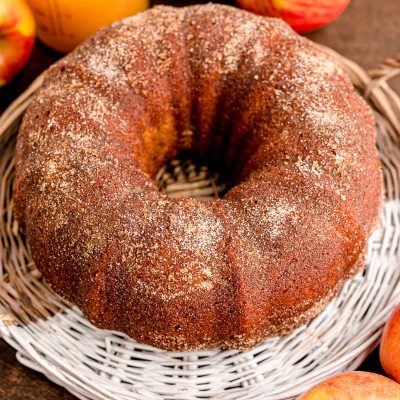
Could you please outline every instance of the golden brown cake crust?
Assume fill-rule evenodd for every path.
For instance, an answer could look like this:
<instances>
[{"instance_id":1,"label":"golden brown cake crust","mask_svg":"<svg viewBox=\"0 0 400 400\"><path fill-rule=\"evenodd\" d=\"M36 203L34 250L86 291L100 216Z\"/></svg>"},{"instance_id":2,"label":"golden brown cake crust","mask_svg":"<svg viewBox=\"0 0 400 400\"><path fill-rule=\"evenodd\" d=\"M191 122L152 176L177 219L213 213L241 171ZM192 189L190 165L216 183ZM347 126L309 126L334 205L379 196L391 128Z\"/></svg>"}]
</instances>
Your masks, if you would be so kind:
<instances>
[{"instance_id":1,"label":"golden brown cake crust","mask_svg":"<svg viewBox=\"0 0 400 400\"><path fill-rule=\"evenodd\" d=\"M45 82L24 116L17 142L17 170L14 195L16 217L28 240L36 265L54 290L78 306L96 326L122 331L140 341L169 350L252 347L268 336L289 332L314 317L359 266L366 242L379 213L382 183L372 112L355 91L348 77L334 61L309 41L297 35L280 20L261 17L230 7L211 4L181 8L157 7L103 29L47 71ZM158 192L153 177L165 161L186 149L203 158L219 160L236 184L220 201L203 202L189 198L171 199Z\"/></svg>"}]
</instances>

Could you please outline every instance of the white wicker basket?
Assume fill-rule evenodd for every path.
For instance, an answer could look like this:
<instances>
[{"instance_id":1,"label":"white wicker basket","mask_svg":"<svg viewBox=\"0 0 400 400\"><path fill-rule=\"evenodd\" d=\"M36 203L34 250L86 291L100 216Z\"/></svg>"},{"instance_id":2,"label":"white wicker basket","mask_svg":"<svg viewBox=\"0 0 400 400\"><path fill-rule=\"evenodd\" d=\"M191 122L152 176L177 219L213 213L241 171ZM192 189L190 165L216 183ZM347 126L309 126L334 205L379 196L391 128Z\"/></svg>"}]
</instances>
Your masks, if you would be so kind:
<instances>
[{"instance_id":1,"label":"white wicker basket","mask_svg":"<svg viewBox=\"0 0 400 400\"><path fill-rule=\"evenodd\" d=\"M386 80L400 72L400 61L388 60L380 69L368 74L356 64L332 52L333 55L349 74L354 84L375 109L378 135L377 139L385 176L386 198L380 224L370 239L366 271L345 284L339 295L333 300L321 315L308 325L297 330L291 335L269 339L253 350L246 352L217 350L181 353L163 351L135 342L121 334L95 328L82 315L78 309L69 305L49 289L42 281L30 258L29 252L13 221L12 187L14 168L13 158L15 139L21 117L42 81L40 76L26 92L19 97L0 118L0 209L3 217L0 226L0 335L14 348L21 363L44 374L53 381L63 386L81 399L263 399L285 399L293 397L329 375L347 369L355 369L377 344L384 323L395 304L400 302L400 99L389 87ZM221 189L213 176L207 176L207 171L188 164L172 163L168 171L159 176L158 185L171 195L188 194L201 198L213 196Z\"/></svg>"}]
</instances>

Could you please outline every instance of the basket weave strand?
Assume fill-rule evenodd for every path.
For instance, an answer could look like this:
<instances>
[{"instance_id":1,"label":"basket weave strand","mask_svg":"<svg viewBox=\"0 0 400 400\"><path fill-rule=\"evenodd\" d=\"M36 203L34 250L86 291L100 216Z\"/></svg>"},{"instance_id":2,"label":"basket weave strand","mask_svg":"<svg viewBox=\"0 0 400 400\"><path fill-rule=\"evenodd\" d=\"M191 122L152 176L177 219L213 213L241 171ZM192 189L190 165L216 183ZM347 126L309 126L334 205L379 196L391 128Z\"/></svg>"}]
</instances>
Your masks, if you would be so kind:
<instances>
[{"instance_id":1,"label":"basket weave strand","mask_svg":"<svg viewBox=\"0 0 400 400\"><path fill-rule=\"evenodd\" d=\"M381 157L384 175L386 198L379 225L370 239L365 272L346 283L339 294L317 318L309 324L298 329L290 335L268 339L259 346L247 352L214 350L182 353L166 352L134 341L119 333L98 329L91 325L76 307L70 305L51 291L42 280L32 261L26 244L19 233L13 217L12 193L15 140L21 118L43 80L42 75L0 116L0 208L2 215L0 229L0 335L17 350L18 360L25 365L42 373L81 399L149 399L184 400L209 398L222 400L245 399L260 399L277 400L292 398L331 374L344 370L357 368L377 343L384 323L394 306L400 302L400 99L391 89L387 81L400 72L400 58L387 60L382 66L369 74L356 64L330 50L326 49L347 71L354 85L374 108L377 128L377 144ZM183 163L175 160L162 170L156 178L160 190L172 197L186 195L202 199L214 198L224 191L224 185L204 167L198 167L187 161Z\"/></svg>"}]
</instances>

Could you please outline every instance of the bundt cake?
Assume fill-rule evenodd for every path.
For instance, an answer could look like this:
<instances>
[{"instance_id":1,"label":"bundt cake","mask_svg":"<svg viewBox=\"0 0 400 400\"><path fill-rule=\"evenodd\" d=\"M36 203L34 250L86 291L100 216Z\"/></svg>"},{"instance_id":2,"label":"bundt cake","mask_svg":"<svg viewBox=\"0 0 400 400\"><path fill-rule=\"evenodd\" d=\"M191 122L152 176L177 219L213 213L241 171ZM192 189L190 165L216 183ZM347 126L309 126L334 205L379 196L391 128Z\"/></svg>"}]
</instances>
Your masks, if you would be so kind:
<instances>
[{"instance_id":1,"label":"bundt cake","mask_svg":"<svg viewBox=\"0 0 400 400\"><path fill-rule=\"evenodd\" d=\"M209 348L248 349L269 336L287 333L316 317L345 281L362 268L367 239L378 218L382 194L382 177L375 142L374 118L370 109L355 91L348 77L328 55L307 39L298 36L281 20L257 16L233 7L213 4L180 8L161 6L105 27L48 70L42 87L23 118L17 141L14 198L16 220L26 236L35 263L52 289L80 308L95 326L121 331L137 340L163 349L180 350ZM153 179L164 162L184 152L220 166L233 184L221 200L201 201L189 197L172 199L159 192Z\"/></svg>"}]
</instances>

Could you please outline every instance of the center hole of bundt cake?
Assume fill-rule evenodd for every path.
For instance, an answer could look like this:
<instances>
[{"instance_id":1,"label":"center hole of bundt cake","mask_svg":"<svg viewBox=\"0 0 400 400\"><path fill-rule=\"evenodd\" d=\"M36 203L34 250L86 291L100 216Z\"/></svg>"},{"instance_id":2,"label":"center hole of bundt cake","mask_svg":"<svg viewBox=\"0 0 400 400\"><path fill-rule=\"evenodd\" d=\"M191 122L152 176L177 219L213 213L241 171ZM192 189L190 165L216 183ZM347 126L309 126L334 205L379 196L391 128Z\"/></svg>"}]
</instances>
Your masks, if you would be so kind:
<instances>
[{"instance_id":1,"label":"center hole of bundt cake","mask_svg":"<svg viewBox=\"0 0 400 400\"><path fill-rule=\"evenodd\" d=\"M158 188L160 192L165 194L169 197L174 198L187 196L201 200L211 200L221 198L226 192L230 186L224 174L213 165L208 165L189 156L183 155L170 160L163 165L158 172L155 179Z\"/></svg>"}]
</instances>

